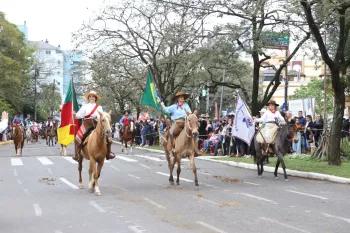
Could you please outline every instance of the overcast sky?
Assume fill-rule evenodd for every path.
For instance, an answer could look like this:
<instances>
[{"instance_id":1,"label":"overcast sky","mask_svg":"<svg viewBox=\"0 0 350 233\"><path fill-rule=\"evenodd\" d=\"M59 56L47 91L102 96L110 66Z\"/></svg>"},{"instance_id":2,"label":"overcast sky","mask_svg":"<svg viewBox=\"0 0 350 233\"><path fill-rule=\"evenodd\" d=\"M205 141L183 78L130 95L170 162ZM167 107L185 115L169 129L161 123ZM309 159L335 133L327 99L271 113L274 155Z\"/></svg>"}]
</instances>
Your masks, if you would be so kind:
<instances>
[{"instance_id":1,"label":"overcast sky","mask_svg":"<svg viewBox=\"0 0 350 233\"><path fill-rule=\"evenodd\" d=\"M58 1L46 0L1 0L0 10L6 14L7 20L17 25L22 25L26 21L28 29L28 39L35 41L48 39L50 44L57 46L60 44L62 49L72 49L73 45L71 42L71 33L79 29L83 21L86 21L93 16L93 12L98 10L104 6L103 0L62 0Z\"/></svg>"}]
</instances>

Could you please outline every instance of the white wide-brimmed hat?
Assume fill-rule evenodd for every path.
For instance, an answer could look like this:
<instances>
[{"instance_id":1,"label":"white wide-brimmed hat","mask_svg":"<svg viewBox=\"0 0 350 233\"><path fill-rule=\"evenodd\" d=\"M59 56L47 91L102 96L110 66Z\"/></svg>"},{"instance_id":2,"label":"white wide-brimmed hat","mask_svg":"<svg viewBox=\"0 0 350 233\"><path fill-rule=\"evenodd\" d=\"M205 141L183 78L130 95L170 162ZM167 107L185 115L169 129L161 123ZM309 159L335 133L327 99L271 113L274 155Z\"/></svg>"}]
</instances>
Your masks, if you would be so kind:
<instances>
[{"instance_id":1,"label":"white wide-brimmed hat","mask_svg":"<svg viewBox=\"0 0 350 233\"><path fill-rule=\"evenodd\" d=\"M98 92L92 91L85 93L84 96L88 101L90 99L88 99L90 95L94 95L96 98L96 100L101 100L101 97L96 93Z\"/></svg>"}]
</instances>

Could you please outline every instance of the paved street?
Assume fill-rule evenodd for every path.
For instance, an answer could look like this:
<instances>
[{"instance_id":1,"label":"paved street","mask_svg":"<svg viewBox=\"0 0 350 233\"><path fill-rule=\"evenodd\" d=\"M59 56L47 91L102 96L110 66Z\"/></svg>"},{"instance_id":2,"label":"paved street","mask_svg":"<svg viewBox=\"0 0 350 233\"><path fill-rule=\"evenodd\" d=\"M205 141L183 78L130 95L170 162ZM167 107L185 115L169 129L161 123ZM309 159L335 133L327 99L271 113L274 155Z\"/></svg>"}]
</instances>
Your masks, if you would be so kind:
<instances>
[{"instance_id":1,"label":"paved street","mask_svg":"<svg viewBox=\"0 0 350 233\"><path fill-rule=\"evenodd\" d=\"M59 146L49 147L43 143L25 146L22 158L15 158L13 145L0 146L0 233L67 233L164 232L264 232L272 233L289 232L337 232L349 232L350 222L350 210L349 186L291 177L288 183L282 178L276 181L271 173L265 173L262 179L257 178L256 172L205 161L196 160L199 176L200 187L197 191L193 182L193 175L189 170L189 161L183 160L182 178L180 186L169 186L167 165L164 155L135 149L133 155L121 155L119 145L113 145L113 151L117 152L117 158L104 164L100 181L101 197L87 191L87 177L88 161L84 162L83 181L86 189L78 189L78 178L77 163L67 157L59 156ZM72 151L71 146L68 151Z\"/></svg>"}]
</instances>

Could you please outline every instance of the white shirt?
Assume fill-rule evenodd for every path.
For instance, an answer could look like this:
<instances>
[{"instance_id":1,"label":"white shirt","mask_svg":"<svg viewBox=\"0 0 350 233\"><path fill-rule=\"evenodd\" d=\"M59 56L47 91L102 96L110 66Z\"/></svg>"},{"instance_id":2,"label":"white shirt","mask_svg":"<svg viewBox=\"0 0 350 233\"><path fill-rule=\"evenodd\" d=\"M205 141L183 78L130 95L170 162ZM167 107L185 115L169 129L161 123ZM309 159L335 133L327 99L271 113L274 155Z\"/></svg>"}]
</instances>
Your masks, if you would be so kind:
<instances>
[{"instance_id":1,"label":"white shirt","mask_svg":"<svg viewBox=\"0 0 350 233\"><path fill-rule=\"evenodd\" d=\"M94 108L95 108L96 104L96 103L93 104L89 103L82 105L82 106L76 114L76 118L80 119L83 118L91 113ZM101 106L98 106L94 113L93 113L91 117L97 117L99 120L100 116L98 112L103 112L103 110Z\"/></svg>"},{"instance_id":2,"label":"white shirt","mask_svg":"<svg viewBox=\"0 0 350 233\"><path fill-rule=\"evenodd\" d=\"M275 122L275 118L277 118L282 124L286 124L285 120L282 116L279 111L277 111L273 113L269 110L267 110L263 115L261 118L255 119L255 122L260 122L264 124L267 122Z\"/></svg>"},{"instance_id":3,"label":"white shirt","mask_svg":"<svg viewBox=\"0 0 350 233\"><path fill-rule=\"evenodd\" d=\"M0 133L2 133L6 128L7 130L8 124L8 119L3 119L2 121L1 119L0 126Z\"/></svg>"}]
</instances>

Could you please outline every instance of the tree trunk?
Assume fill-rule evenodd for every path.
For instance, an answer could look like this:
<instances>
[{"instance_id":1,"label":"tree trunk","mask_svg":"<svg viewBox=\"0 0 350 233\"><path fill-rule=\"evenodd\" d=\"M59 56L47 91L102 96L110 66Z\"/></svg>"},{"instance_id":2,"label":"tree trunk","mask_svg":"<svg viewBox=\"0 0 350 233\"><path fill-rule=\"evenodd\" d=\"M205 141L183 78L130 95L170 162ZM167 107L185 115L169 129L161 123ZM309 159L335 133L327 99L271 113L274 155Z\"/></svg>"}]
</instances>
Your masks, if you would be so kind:
<instances>
[{"instance_id":1,"label":"tree trunk","mask_svg":"<svg viewBox=\"0 0 350 233\"><path fill-rule=\"evenodd\" d=\"M259 106L258 98L259 90L259 78L260 70L259 57L258 53L254 51L252 54L253 59L254 63L253 74L253 82L251 104L251 108L253 116L257 115L259 112L260 111Z\"/></svg>"},{"instance_id":2,"label":"tree trunk","mask_svg":"<svg viewBox=\"0 0 350 233\"><path fill-rule=\"evenodd\" d=\"M340 76L339 71L332 71L332 84L335 92L334 101L333 120L330 135L329 145L328 152L328 164L337 166L341 165L340 152L340 145L342 125L344 112L345 100L345 96L344 89L340 81Z\"/></svg>"}]
</instances>

